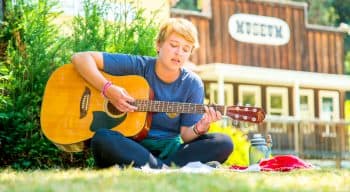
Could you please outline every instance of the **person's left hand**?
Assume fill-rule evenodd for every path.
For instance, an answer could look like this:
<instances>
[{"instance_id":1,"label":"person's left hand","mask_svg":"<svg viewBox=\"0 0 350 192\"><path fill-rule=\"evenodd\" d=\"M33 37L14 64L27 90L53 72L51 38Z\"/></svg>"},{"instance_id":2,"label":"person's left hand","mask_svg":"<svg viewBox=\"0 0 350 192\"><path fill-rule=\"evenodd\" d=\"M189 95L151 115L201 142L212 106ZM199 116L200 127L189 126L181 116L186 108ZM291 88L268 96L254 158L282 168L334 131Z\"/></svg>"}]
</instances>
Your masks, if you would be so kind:
<instances>
[{"instance_id":1,"label":"person's left hand","mask_svg":"<svg viewBox=\"0 0 350 192\"><path fill-rule=\"evenodd\" d=\"M205 110L205 112L201 120L195 125L197 130L200 133L198 134L203 134L207 132L209 128L210 124L210 123L215 122L221 119L222 117L220 111L215 111L213 107L210 107L204 106Z\"/></svg>"}]
</instances>

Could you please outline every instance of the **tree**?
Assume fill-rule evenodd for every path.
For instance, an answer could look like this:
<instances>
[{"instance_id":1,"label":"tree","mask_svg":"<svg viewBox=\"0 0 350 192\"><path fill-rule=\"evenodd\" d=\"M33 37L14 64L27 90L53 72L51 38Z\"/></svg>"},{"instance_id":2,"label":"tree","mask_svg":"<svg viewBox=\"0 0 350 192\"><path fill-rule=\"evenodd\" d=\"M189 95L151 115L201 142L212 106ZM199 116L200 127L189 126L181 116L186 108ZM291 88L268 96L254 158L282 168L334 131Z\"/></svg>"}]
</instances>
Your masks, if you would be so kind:
<instances>
[{"instance_id":1,"label":"tree","mask_svg":"<svg viewBox=\"0 0 350 192\"><path fill-rule=\"evenodd\" d=\"M306 2L308 5L308 22L312 24L327 25L334 26L336 23L336 21L339 17L335 8L333 5L333 0L296 0L294 1L302 2Z\"/></svg>"},{"instance_id":2,"label":"tree","mask_svg":"<svg viewBox=\"0 0 350 192\"><path fill-rule=\"evenodd\" d=\"M4 13L3 15L4 11L4 4L3 0L0 0L0 22L2 22L4 18Z\"/></svg>"},{"instance_id":3,"label":"tree","mask_svg":"<svg viewBox=\"0 0 350 192\"><path fill-rule=\"evenodd\" d=\"M339 17L336 22L338 23L336 24L345 23L350 24L350 1L338 0L334 0L333 5L335 7L336 11L339 15ZM345 72L346 74L350 74L350 37L348 34L345 38L345 49L346 53L345 64Z\"/></svg>"},{"instance_id":4,"label":"tree","mask_svg":"<svg viewBox=\"0 0 350 192\"><path fill-rule=\"evenodd\" d=\"M332 5L334 6L336 11L339 16L338 20L337 18L337 23L345 22L346 23L350 23L350 1L338 0L333 0L333 1Z\"/></svg>"}]
</instances>

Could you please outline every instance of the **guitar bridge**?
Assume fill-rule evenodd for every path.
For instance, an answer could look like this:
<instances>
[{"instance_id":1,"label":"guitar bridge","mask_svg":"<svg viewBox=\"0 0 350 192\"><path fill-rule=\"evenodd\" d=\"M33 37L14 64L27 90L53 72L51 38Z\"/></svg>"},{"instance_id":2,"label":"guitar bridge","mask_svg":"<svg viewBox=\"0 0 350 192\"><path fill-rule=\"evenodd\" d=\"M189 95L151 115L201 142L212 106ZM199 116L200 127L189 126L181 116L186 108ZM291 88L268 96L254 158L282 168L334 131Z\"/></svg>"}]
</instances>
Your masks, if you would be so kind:
<instances>
[{"instance_id":1,"label":"guitar bridge","mask_svg":"<svg viewBox=\"0 0 350 192\"><path fill-rule=\"evenodd\" d=\"M89 104L91 93L90 89L87 87L85 87L85 89L81 98L80 103L80 119L81 119L87 115L87 111L88 111Z\"/></svg>"}]
</instances>

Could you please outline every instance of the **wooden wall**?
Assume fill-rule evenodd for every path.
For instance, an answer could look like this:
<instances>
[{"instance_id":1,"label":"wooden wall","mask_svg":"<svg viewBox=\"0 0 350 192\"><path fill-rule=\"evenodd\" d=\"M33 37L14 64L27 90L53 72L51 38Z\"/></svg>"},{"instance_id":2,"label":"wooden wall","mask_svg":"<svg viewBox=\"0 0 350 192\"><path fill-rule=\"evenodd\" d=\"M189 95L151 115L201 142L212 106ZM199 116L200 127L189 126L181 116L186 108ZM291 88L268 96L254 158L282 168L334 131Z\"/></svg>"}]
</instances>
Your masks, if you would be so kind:
<instances>
[{"instance_id":1,"label":"wooden wall","mask_svg":"<svg viewBox=\"0 0 350 192\"><path fill-rule=\"evenodd\" d=\"M254 66L294 70L326 73L343 74L344 68L344 33L330 27L324 27L308 25L305 17L306 5L299 3L283 3L263 1L245 0L212 0L211 3L212 14L211 18L186 13L172 12L172 16L177 17L184 17L189 19L197 26L199 33L200 48L195 53L192 57L192 61L198 64L213 63L218 62ZM287 22L291 31L290 40L287 44L280 46L261 45L255 44L238 42L229 35L228 28L228 18L235 13L245 13L279 18Z\"/></svg>"}]
</instances>

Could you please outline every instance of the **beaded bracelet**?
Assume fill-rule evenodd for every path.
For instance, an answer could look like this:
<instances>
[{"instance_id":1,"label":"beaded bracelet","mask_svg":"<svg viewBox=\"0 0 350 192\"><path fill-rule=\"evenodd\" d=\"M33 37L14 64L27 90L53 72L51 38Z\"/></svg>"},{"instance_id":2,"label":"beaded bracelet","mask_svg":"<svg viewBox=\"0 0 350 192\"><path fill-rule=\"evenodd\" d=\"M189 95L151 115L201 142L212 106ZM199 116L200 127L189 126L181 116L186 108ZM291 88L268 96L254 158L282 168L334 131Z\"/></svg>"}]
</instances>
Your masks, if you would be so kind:
<instances>
[{"instance_id":1,"label":"beaded bracelet","mask_svg":"<svg viewBox=\"0 0 350 192\"><path fill-rule=\"evenodd\" d=\"M202 135L201 132L200 134L197 128L197 124L195 124L192 129L193 129L193 132L198 136Z\"/></svg>"},{"instance_id":2,"label":"beaded bracelet","mask_svg":"<svg viewBox=\"0 0 350 192\"><path fill-rule=\"evenodd\" d=\"M102 95L107 98L106 92L108 88L113 84L111 83L113 82L109 81L105 83L101 92Z\"/></svg>"}]
</instances>

